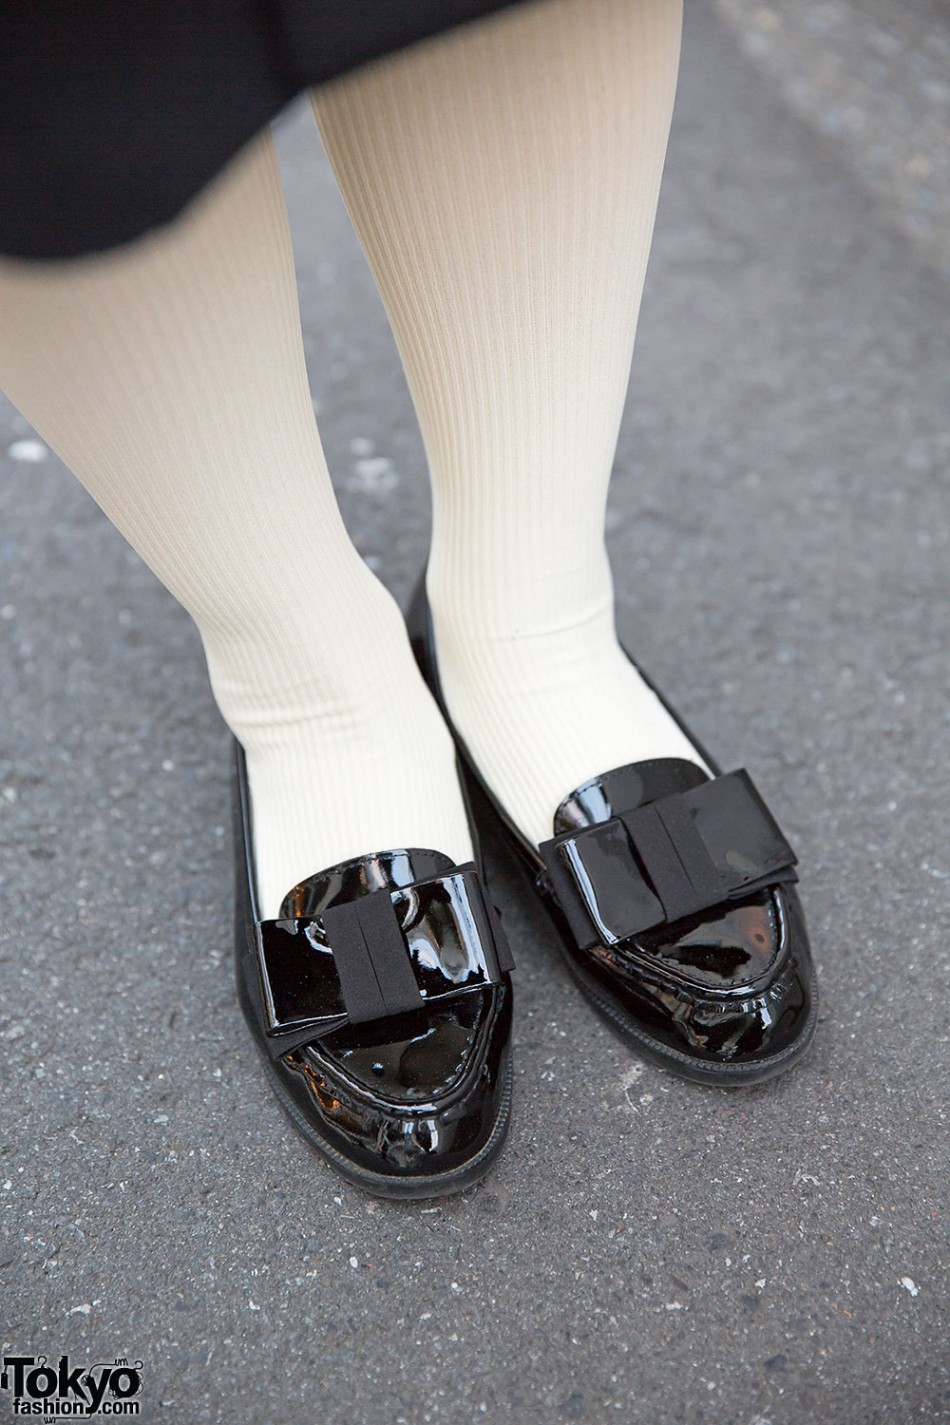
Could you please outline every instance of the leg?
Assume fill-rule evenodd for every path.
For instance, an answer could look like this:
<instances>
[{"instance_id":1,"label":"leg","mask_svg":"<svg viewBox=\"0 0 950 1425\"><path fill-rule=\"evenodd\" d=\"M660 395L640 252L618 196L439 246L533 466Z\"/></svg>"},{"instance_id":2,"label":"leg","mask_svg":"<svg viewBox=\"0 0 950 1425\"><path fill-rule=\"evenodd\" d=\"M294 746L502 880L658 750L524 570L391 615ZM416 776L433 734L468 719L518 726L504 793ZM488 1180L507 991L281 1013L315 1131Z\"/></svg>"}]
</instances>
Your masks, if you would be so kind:
<instances>
[{"instance_id":1,"label":"leg","mask_svg":"<svg viewBox=\"0 0 950 1425\"><path fill-rule=\"evenodd\" d=\"M425 440L433 486L434 522L428 582L446 704L487 780L526 835L538 842L551 834L552 814L564 794L590 776L641 757L698 755L626 659L616 640L611 576L604 543L605 503L627 384L676 83L682 0L538 0L436 38L311 92L312 105L326 149L390 316Z\"/></svg>"},{"instance_id":2,"label":"leg","mask_svg":"<svg viewBox=\"0 0 950 1425\"><path fill-rule=\"evenodd\" d=\"M264 916L274 916L285 893L299 880L348 856L404 845L432 846L465 861L472 850L447 730L415 668L398 608L352 547L336 504L314 420L303 355L291 247L279 176L269 134L263 132L173 226L107 254L55 264L0 260L0 384L199 625L217 706L246 750L255 821L257 870Z\"/></svg>"}]
</instances>

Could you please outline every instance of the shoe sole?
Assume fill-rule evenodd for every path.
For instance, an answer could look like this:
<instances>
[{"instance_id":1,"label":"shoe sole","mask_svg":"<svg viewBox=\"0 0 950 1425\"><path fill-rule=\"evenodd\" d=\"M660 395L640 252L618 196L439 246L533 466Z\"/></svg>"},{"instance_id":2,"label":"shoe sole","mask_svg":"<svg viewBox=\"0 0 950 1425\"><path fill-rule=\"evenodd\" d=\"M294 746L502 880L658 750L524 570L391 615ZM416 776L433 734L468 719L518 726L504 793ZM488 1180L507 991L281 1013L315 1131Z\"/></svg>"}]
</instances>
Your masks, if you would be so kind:
<instances>
[{"instance_id":1,"label":"shoe sole","mask_svg":"<svg viewBox=\"0 0 950 1425\"><path fill-rule=\"evenodd\" d=\"M691 1081L709 1086L740 1088L762 1083L775 1078L797 1063L807 1051L813 1041L817 1027L818 1004L817 995L813 990L812 1010L801 1037L780 1054L751 1064L707 1064L671 1048L665 1051L639 1032L636 1023L597 991L562 949L561 955L581 993L607 1021L610 1028L641 1058Z\"/></svg>"}]
</instances>

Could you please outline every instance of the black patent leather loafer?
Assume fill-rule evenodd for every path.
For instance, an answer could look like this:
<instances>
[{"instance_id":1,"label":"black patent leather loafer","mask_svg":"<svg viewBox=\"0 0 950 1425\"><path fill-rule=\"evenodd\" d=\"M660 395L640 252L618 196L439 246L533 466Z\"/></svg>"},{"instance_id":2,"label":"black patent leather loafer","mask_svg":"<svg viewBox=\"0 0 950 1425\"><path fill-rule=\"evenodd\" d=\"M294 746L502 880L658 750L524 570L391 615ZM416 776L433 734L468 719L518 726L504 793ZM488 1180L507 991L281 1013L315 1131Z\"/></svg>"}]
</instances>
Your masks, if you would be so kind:
<instances>
[{"instance_id":1,"label":"black patent leather loafer","mask_svg":"<svg viewBox=\"0 0 950 1425\"><path fill-rule=\"evenodd\" d=\"M467 779L549 914L567 964L585 996L636 1053L687 1078L717 1085L744 1085L767 1079L790 1067L808 1047L817 1025L817 985L797 885L796 857L745 769L724 774L639 667L638 670L715 775L686 759L663 758L633 763L597 775L564 797L555 814L552 837L539 847L528 842L486 785L461 737L454 736ZM416 659L451 728L440 689L433 633L423 575L412 602L408 622Z\"/></svg>"},{"instance_id":2,"label":"black patent leather loafer","mask_svg":"<svg viewBox=\"0 0 950 1425\"><path fill-rule=\"evenodd\" d=\"M459 1191L478 1181L498 1156L507 1132L511 1094L511 955L496 911L485 892L480 860L459 865L435 849L400 848L359 856L313 874L287 892L276 920L260 918L255 882L251 812L244 751L235 738L233 775L236 866L236 978L241 1005L276 1095L295 1127L344 1177L375 1194L390 1198L425 1198Z\"/></svg>"}]
</instances>

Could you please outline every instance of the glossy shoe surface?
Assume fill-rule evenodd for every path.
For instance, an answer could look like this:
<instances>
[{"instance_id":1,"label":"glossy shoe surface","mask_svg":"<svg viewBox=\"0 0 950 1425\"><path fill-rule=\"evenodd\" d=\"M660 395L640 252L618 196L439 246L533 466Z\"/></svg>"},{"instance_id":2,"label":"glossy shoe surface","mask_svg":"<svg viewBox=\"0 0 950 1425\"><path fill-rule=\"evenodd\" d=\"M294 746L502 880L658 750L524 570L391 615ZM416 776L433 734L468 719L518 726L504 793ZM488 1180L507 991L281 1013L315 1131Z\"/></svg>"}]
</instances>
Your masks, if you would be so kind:
<instances>
[{"instance_id":1,"label":"glossy shoe surface","mask_svg":"<svg viewBox=\"0 0 950 1425\"><path fill-rule=\"evenodd\" d=\"M558 929L570 967L592 1002L642 1054L686 1076L721 1084L758 1081L781 1071L804 1051L814 1032L817 1010L814 972L800 900L793 880L775 882L662 924L627 935L621 916L613 928L617 934L584 935L569 919L546 866L535 868L534 883ZM564 800L555 819L555 839L571 831L616 824L616 817L711 782L696 764L671 758L632 764L594 778ZM598 906L602 912L630 899L632 878L626 855L598 866Z\"/></svg>"},{"instance_id":2,"label":"glossy shoe surface","mask_svg":"<svg viewBox=\"0 0 950 1425\"><path fill-rule=\"evenodd\" d=\"M654 688L714 775L711 779L696 763L678 758L659 758L611 769L570 792L556 810L551 839L538 848L527 841L483 781L471 755L456 734L460 757L483 810L492 818L552 919L559 947L585 996L635 1051L685 1077L718 1085L745 1084L767 1079L789 1067L807 1049L817 1025L817 988L804 917L796 886L795 857L745 771L724 774ZM430 617L421 581L408 619L416 658L443 711Z\"/></svg>"},{"instance_id":3,"label":"glossy shoe surface","mask_svg":"<svg viewBox=\"0 0 950 1425\"><path fill-rule=\"evenodd\" d=\"M244 1014L262 1054L273 1089L295 1126L345 1177L378 1195L395 1198L431 1197L460 1190L479 1180L497 1157L506 1135L511 1093L510 1047L512 1000L507 947L474 862L460 868L439 851L406 847L354 858L312 875L287 893L276 921L263 921L258 914L254 881L250 810L243 750L234 742L237 982Z\"/></svg>"}]
</instances>

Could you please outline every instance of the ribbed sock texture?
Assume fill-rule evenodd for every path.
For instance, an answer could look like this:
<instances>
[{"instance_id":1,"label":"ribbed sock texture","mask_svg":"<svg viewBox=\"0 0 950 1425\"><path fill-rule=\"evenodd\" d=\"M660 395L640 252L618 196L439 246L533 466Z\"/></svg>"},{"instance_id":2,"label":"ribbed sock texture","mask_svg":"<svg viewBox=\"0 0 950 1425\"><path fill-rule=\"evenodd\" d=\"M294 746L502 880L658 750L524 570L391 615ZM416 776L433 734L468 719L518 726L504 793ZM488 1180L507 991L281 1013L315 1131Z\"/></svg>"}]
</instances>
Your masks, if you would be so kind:
<instances>
[{"instance_id":1,"label":"ribbed sock texture","mask_svg":"<svg viewBox=\"0 0 950 1425\"><path fill-rule=\"evenodd\" d=\"M603 539L606 494L626 389L675 87L682 0L533 0L366 66L311 94L323 140L390 316L425 439L435 498L429 585L446 703L488 781L530 839L545 839L558 801L588 776L643 756L699 756L626 660L615 639L612 582ZM260 135L173 226L112 253L59 265L0 261L0 384L198 623L219 709L248 752L262 911L271 916L295 881L343 858L399 845L434 846L463 861L472 852L446 729L416 673L396 605L353 550L334 500L307 387L286 215L269 134Z\"/></svg>"},{"instance_id":2,"label":"ribbed sock texture","mask_svg":"<svg viewBox=\"0 0 950 1425\"><path fill-rule=\"evenodd\" d=\"M537 842L551 834L553 812L566 793L594 774L639 758L670 755L702 760L625 657L616 640L612 581L604 543L605 502L626 391L676 82L681 26L681 0L545 0L499 13L485 24L457 29L311 92L314 113L329 157L391 320L423 432L433 486L434 526L428 581L442 682L449 711L488 782L525 833Z\"/></svg>"},{"instance_id":3,"label":"ribbed sock texture","mask_svg":"<svg viewBox=\"0 0 950 1425\"><path fill-rule=\"evenodd\" d=\"M247 752L262 914L274 917L285 893L301 878L347 857L400 846L435 847L464 862L472 852L448 731L416 669L398 607L355 550L341 521L315 424L303 356L291 245L279 176L269 132L256 139L174 225L108 254L50 265L0 261L0 386L76 475L145 561L192 615L201 631L216 703Z\"/></svg>"}]
</instances>

